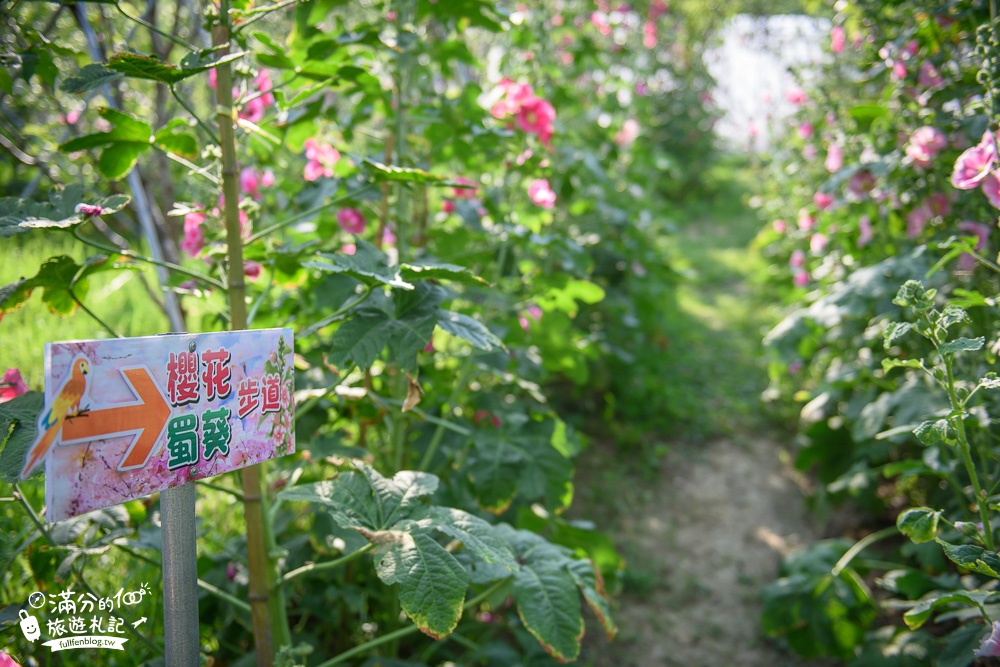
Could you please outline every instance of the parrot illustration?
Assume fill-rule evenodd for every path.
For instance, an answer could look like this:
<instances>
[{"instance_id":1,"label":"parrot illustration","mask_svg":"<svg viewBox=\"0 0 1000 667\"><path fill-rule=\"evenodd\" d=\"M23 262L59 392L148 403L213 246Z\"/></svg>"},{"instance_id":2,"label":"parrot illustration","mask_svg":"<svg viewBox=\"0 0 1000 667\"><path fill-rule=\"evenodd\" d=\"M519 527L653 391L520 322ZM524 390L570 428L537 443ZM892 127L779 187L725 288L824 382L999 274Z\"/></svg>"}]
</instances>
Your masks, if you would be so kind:
<instances>
[{"instance_id":1,"label":"parrot illustration","mask_svg":"<svg viewBox=\"0 0 1000 667\"><path fill-rule=\"evenodd\" d=\"M26 457L26 463L21 473L22 479L26 478L39 461L43 458L60 433L66 418L80 415L80 403L87 389L87 376L89 372L89 361L84 357L76 357L71 364L71 373L56 395L51 405L38 422L39 431L43 431L41 436L30 449Z\"/></svg>"}]
</instances>

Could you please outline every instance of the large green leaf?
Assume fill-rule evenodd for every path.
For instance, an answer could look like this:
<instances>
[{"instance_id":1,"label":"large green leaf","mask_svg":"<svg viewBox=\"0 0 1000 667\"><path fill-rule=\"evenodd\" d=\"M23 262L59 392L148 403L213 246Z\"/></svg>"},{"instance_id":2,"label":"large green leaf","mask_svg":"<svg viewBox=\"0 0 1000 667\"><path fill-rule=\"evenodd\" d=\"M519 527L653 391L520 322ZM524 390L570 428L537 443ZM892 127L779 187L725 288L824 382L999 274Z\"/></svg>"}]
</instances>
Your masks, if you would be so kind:
<instances>
[{"instance_id":1,"label":"large green leaf","mask_svg":"<svg viewBox=\"0 0 1000 667\"><path fill-rule=\"evenodd\" d=\"M497 534L493 526L482 519L459 509L440 507L432 507L428 512L428 518L422 523L460 542L481 561L493 565L498 565L511 572L518 570L518 565L509 543Z\"/></svg>"},{"instance_id":2,"label":"large green leaf","mask_svg":"<svg viewBox=\"0 0 1000 667\"><path fill-rule=\"evenodd\" d=\"M184 57L179 66L164 62L155 56L136 53L128 51L116 53L109 58L107 67L126 76L155 81L172 85L184 79L227 62L231 62L243 57L244 53L234 53L216 57L213 50L202 50L191 53Z\"/></svg>"},{"instance_id":3,"label":"large green leaf","mask_svg":"<svg viewBox=\"0 0 1000 667\"><path fill-rule=\"evenodd\" d=\"M430 279L437 280L447 280L466 284L481 285L488 285L487 281L471 272L470 270L460 266L446 263L429 263L420 265L410 264L401 264L400 273L403 279L409 281L426 280Z\"/></svg>"},{"instance_id":4,"label":"large green leaf","mask_svg":"<svg viewBox=\"0 0 1000 667\"><path fill-rule=\"evenodd\" d=\"M356 239L356 249L353 255L342 253L319 253L318 259L303 263L307 267L326 272L347 275L369 286L382 285L408 290L414 289L414 285L402 279L399 267L389 267L386 255L367 242Z\"/></svg>"},{"instance_id":5,"label":"large green leaf","mask_svg":"<svg viewBox=\"0 0 1000 667\"><path fill-rule=\"evenodd\" d=\"M605 592L602 578L594 563L589 560L574 560L567 565L567 570L582 593L588 605L597 617L607 635L609 640L613 640L617 633L618 629L611 615L611 610Z\"/></svg>"},{"instance_id":6,"label":"large green leaf","mask_svg":"<svg viewBox=\"0 0 1000 667\"><path fill-rule=\"evenodd\" d=\"M996 553L974 545L954 545L938 539L936 541L941 545L947 557L955 563L962 567L991 577L1000 579L1000 556Z\"/></svg>"},{"instance_id":7,"label":"large green leaf","mask_svg":"<svg viewBox=\"0 0 1000 667\"><path fill-rule=\"evenodd\" d=\"M113 125L110 131L81 136L70 140L60 145L60 150L68 152L98 148L103 148L102 153L98 161L98 168L105 177L115 180L125 176L132 168L141 154L150 149L154 141L152 130L148 124L120 111L105 107L98 112Z\"/></svg>"},{"instance_id":8,"label":"large green leaf","mask_svg":"<svg viewBox=\"0 0 1000 667\"><path fill-rule=\"evenodd\" d=\"M388 343L393 334L393 322L389 315L382 311L373 309L366 309L360 311L351 319L341 325L334 334L330 344L329 362L342 368L348 361L352 361L363 369L369 368Z\"/></svg>"},{"instance_id":9,"label":"large green leaf","mask_svg":"<svg viewBox=\"0 0 1000 667\"><path fill-rule=\"evenodd\" d=\"M44 406L44 396L42 392L30 391L9 401L0 404L0 481L11 483L18 481L20 473L24 465L27 452L36 439L38 417ZM42 473L43 467L36 467L34 476Z\"/></svg>"},{"instance_id":10,"label":"large green leaf","mask_svg":"<svg viewBox=\"0 0 1000 667\"><path fill-rule=\"evenodd\" d=\"M897 527L900 532L909 537L914 543L932 542L937 536L938 525L942 512L923 507L909 509L900 514L897 520Z\"/></svg>"},{"instance_id":11,"label":"large green leaf","mask_svg":"<svg viewBox=\"0 0 1000 667\"><path fill-rule=\"evenodd\" d=\"M82 68L76 76L68 77L63 80L61 87L63 91L74 94L81 94L114 81L123 77L122 73L110 69L101 64L91 63Z\"/></svg>"},{"instance_id":12,"label":"large green leaf","mask_svg":"<svg viewBox=\"0 0 1000 667\"><path fill-rule=\"evenodd\" d=\"M103 197L85 195L82 186L72 185L62 190L52 190L49 194L49 202L40 202L10 197L0 198L0 239L19 233L24 233L36 228L68 228L82 223L90 217L81 210L95 210L100 207L101 215L113 214L125 207L131 199L125 195L114 195Z\"/></svg>"},{"instance_id":13,"label":"large green leaf","mask_svg":"<svg viewBox=\"0 0 1000 667\"><path fill-rule=\"evenodd\" d=\"M957 604L976 606L985 615L983 606L988 599L998 593L991 591L954 591L946 593L932 594L920 600L917 605L907 611L904 615L904 620L909 629L916 629L920 627L931 617L932 613L942 606Z\"/></svg>"},{"instance_id":14,"label":"large green leaf","mask_svg":"<svg viewBox=\"0 0 1000 667\"><path fill-rule=\"evenodd\" d=\"M942 355L948 355L960 352L973 351L977 351L983 348L985 341L985 337L979 337L972 339L962 337L944 343L940 346L939 351Z\"/></svg>"},{"instance_id":15,"label":"large green leaf","mask_svg":"<svg viewBox=\"0 0 1000 667\"><path fill-rule=\"evenodd\" d=\"M395 538L388 541L388 549L376 565L376 573L385 584L399 584L398 596L402 609L424 633L439 640L452 632L460 619L466 590L469 583L469 575L457 560L430 536L424 533L396 533Z\"/></svg>"},{"instance_id":16,"label":"large green leaf","mask_svg":"<svg viewBox=\"0 0 1000 667\"><path fill-rule=\"evenodd\" d=\"M498 348L503 348L503 342L483 324L467 315L445 310L439 310L436 324L450 334L460 337L479 349L486 351L491 351Z\"/></svg>"},{"instance_id":17,"label":"large green leaf","mask_svg":"<svg viewBox=\"0 0 1000 667\"><path fill-rule=\"evenodd\" d=\"M179 127L186 126L186 123L174 123L172 122L157 132L154 138L156 145L168 151L187 158L193 158L197 156L198 152L198 148L197 141L194 135L183 131L179 131Z\"/></svg>"},{"instance_id":18,"label":"large green leaf","mask_svg":"<svg viewBox=\"0 0 1000 667\"><path fill-rule=\"evenodd\" d=\"M24 279L0 288L0 315L12 312L20 307L31 295L34 289L42 289L42 300L54 314L67 315L75 311L78 305L73 296L82 301L88 289L86 276L107 266L107 257L99 256L88 259L82 268L69 256L57 256L45 261L35 276L29 279ZM73 295L69 293L72 285Z\"/></svg>"}]
</instances>

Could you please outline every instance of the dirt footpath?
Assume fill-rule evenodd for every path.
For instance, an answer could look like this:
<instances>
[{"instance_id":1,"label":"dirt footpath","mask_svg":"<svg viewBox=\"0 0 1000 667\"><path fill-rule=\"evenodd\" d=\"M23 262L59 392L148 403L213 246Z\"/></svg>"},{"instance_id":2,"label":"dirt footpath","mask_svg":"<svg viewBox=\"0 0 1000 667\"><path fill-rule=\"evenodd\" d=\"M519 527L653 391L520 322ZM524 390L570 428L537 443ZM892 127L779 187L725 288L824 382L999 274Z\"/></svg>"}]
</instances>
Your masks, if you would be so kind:
<instances>
[{"instance_id":1,"label":"dirt footpath","mask_svg":"<svg viewBox=\"0 0 1000 667\"><path fill-rule=\"evenodd\" d=\"M797 475L782 463L780 444L766 438L716 440L703 445L673 444L659 471L658 478L644 484L631 485L605 476L604 481L622 491L610 521L598 522L616 542L628 561L625 591L619 599L616 617L620 630L617 640L609 644L597 631L589 631L583 663L601 667L704 666L727 665L774 667L810 664L783 650L760 632L760 590L775 577L781 553L813 538L816 528L807 511ZM587 505L600 500L596 493L580 500ZM585 470L583 477L602 476L601 472ZM607 499L607 486L600 495Z\"/></svg>"}]
</instances>

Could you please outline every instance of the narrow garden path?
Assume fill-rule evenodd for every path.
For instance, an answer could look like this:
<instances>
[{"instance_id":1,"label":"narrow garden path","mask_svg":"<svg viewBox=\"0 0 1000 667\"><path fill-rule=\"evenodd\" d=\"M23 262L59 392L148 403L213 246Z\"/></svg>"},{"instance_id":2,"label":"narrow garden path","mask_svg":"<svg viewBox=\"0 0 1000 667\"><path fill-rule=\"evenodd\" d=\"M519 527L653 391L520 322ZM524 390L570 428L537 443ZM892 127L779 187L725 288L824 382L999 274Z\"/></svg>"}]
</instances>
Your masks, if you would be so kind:
<instances>
[{"instance_id":1,"label":"narrow garden path","mask_svg":"<svg viewBox=\"0 0 1000 667\"><path fill-rule=\"evenodd\" d=\"M756 299L749 279L763 265L748 249L756 224L750 212L732 203L712 208L685 223L677 240L677 259L687 263L688 279L678 286L676 313L664 315L673 318L670 350L676 350L677 377L663 377L663 383L685 382L695 399L691 423L680 426L642 461L620 461L612 445L595 443L581 461L580 500L583 512L612 536L628 563L616 617L621 631L611 645L595 631L589 632L587 663L598 667L735 665L775 667L806 664L760 632L760 590L775 577L781 553L813 538L818 528L804 504L804 480L789 466L788 434L764 417L760 396L767 384L760 342L762 330L775 319L777 311Z\"/></svg>"}]
</instances>

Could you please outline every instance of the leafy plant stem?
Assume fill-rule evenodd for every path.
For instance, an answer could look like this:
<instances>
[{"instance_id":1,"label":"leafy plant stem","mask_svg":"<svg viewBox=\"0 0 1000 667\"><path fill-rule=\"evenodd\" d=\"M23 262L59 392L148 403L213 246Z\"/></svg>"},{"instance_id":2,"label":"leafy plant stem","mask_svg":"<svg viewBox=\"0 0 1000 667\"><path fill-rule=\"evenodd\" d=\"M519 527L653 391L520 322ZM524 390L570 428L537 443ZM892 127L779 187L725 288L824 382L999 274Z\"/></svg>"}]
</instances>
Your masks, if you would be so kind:
<instances>
[{"instance_id":1,"label":"leafy plant stem","mask_svg":"<svg viewBox=\"0 0 1000 667\"><path fill-rule=\"evenodd\" d=\"M348 312L368 299L372 292L372 286L365 285L363 292L359 297L348 304L342 307L329 316L319 321L314 323L301 332L298 336L300 340L310 336L341 318Z\"/></svg>"},{"instance_id":2,"label":"leafy plant stem","mask_svg":"<svg viewBox=\"0 0 1000 667\"><path fill-rule=\"evenodd\" d=\"M330 667L341 663L357 655L363 654L386 643L394 641L419 631L419 627L414 624L376 638L352 648L317 666L318 667ZM465 603L462 610L468 610L477 606L496 592L503 586L508 583L509 579L503 579L493 584L479 595Z\"/></svg>"},{"instance_id":3,"label":"leafy plant stem","mask_svg":"<svg viewBox=\"0 0 1000 667\"><path fill-rule=\"evenodd\" d=\"M282 577L280 582L282 585L287 584L298 577L312 572L316 572L330 569L334 569L352 561L357 558L373 550L375 545L371 543L351 553L334 560L318 563L310 563L285 573Z\"/></svg>"},{"instance_id":4,"label":"leafy plant stem","mask_svg":"<svg viewBox=\"0 0 1000 667\"><path fill-rule=\"evenodd\" d=\"M207 275L193 271L181 266L142 255L129 250L119 248L101 243L85 237L80 234L79 227L74 227L73 234L76 239L90 246L112 254L162 267L174 272L181 274L211 285L222 290L227 290L226 284Z\"/></svg>"},{"instance_id":5,"label":"leafy plant stem","mask_svg":"<svg viewBox=\"0 0 1000 667\"><path fill-rule=\"evenodd\" d=\"M292 644L283 590L277 583L277 565L272 558L274 540L262 480L262 463L241 469L247 532L247 548L249 579L249 595L258 665L264 667L272 666L276 648ZM224 214L227 244L230 321L234 330L245 329L247 324L246 293L239 207L239 192L232 87L232 66L227 62L217 67L217 120L222 157L222 187L225 198ZM213 30L213 44L220 48L220 55L228 54L230 38L230 0L220 0L219 22Z\"/></svg>"},{"instance_id":6,"label":"leafy plant stem","mask_svg":"<svg viewBox=\"0 0 1000 667\"><path fill-rule=\"evenodd\" d=\"M185 49L193 52L198 51L198 48L182 39L170 33L139 17L132 16L122 8L119 2L115 2L114 5L119 13L130 20L139 24L164 37Z\"/></svg>"},{"instance_id":7,"label":"leafy plant stem","mask_svg":"<svg viewBox=\"0 0 1000 667\"><path fill-rule=\"evenodd\" d=\"M171 93L174 98L195 120L200 129L204 132L209 140L218 147L220 144L220 138L203 119L202 120L177 92L172 84L169 88ZM231 98L231 90L230 95ZM220 132L221 135L221 127Z\"/></svg>"},{"instance_id":8,"label":"leafy plant stem","mask_svg":"<svg viewBox=\"0 0 1000 667\"><path fill-rule=\"evenodd\" d=\"M124 336L116 330L85 305L74 292L72 284L68 288L68 292L70 296L80 309L89 316L111 335L116 338L124 338Z\"/></svg>"},{"instance_id":9,"label":"leafy plant stem","mask_svg":"<svg viewBox=\"0 0 1000 667\"><path fill-rule=\"evenodd\" d=\"M449 406L453 405L459 393L464 387L473 368L472 357L470 353L463 361L457 380L453 386L451 393L446 402L442 406L442 413ZM446 428L443 423L438 423L429 445L419 465L418 470L427 471L442 440Z\"/></svg>"},{"instance_id":10,"label":"leafy plant stem","mask_svg":"<svg viewBox=\"0 0 1000 667\"><path fill-rule=\"evenodd\" d=\"M243 494L239 491L235 489L231 489L224 486L209 482L203 479L199 479L194 482L200 486L230 495L242 502L243 500Z\"/></svg>"},{"instance_id":11,"label":"leafy plant stem","mask_svg":"<svg viewBox=\"0 0 1000 667\"><path fill-rule=\"evenodd\" d=\"M245 242L247 246L274 232L306 219L322 211L335 206L345 200L356 198L365 192L374 188L374 184L370 184L358 190L337 198L308 210L294 215L288 218L263 229L255 233Z\"/></svg>"},{"instance_id":12,"label":"leafy plant stem","mask_svg":"<svg viewBox=\"0 0 1000 667\"><path fill-rule=\"evenodd\" d=\"M396 166L403 167L403 160L406 153L406 105L409 81L411 53L408 44L400 44L401 50L398 55L396 73L395 144ZM408 207L408 195L405 183L400 183L397 193L396 206L396 233L399 262L404 263L406 256L406 235L404 225ZM397 17L397 35L403 36L403 29L411 20L411 0L400 0L398 4Z\"/></svg>"},{"instance_id":13,"label":"leafy plant stem","mask_svg":"<svg viewBox=\"0 0 1000 667\"><path fill-rule=\"evenodd\" d=\"M860 540L854 545L840 558L832 569L831 574L836 577L849 565L851 561L865 549L872 544L878 541L891 536L898 535L898 530L894 524L870 534Z\"/></svg>"},{"instance_id":14,"label":"leafy plant stem","mask_svg":"<svg viewBox=\"0 0 1000 667\"><path fill-rule=\"evenodd\" d=\"M192 174L195 174L203 177L217 187L222 186L218 178L208 172L206 167L201 167L178 155L154 145L154 148L171 160L188 168Z\"/></svg>"},{"instance_id":15,"label":"leafy plant stem","mask_svg":"<svg viewBox=\"0 0 1000 667\"><path fill-rule=\"evenodd\" d=\"M248 603L241 599L201 579L198 579L198 587L231 604L235 607L247 613L252 613L251 607Z\"/></svg>"},{"instance_id":16,"label":"leafy plant stem","mask_svg":"<svg viewBox=\"0 0 1000 667\"><path fill-rule=\"evenodd\" d=\"M258 8L245 13L245 16L250 16L251 18L243 22L234 32L239 32L245 29L250 25L263 18L268 14L279 10L302 1L303 0L282 0L284 1L263 7Z\"/></svg>"},{"instance_id":17,"label":"leafy plant stem","mask_svg":"<svg viewBox=\"0 0 1000 667\"><path fill-rule=\"evenodd\" d=\"M952 408L953 415L951 421L955 429L964 464L971 481L975 496L975 500L983 527L983 532L987 549L991 551L996 551L994 540L987 510L986 502L972 456L964 425L965 407L956 394L953 370L953 364L950 357L943 356L946 373L946 388Z\"/></svg>"}]
</instances>

